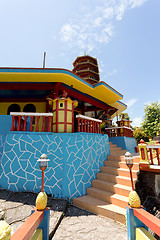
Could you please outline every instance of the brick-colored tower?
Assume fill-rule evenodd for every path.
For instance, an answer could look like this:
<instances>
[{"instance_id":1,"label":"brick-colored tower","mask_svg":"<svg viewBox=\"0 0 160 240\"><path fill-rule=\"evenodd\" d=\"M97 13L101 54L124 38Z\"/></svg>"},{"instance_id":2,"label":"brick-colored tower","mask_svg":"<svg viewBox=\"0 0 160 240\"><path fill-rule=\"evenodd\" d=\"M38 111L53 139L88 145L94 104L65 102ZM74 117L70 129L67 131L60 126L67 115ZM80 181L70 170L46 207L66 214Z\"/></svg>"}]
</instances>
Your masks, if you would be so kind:
<instances>
[{"instance_id":1,"label":"brick-colored tower","mask_svg":"<svg viewBox=\"0 0 160 240\"><path fill-rule=\"evenodd\" d=\"M72 71L88 82L94 85L94 84L98 83L100 79L99 76L99 71L98 66L97 59L94 58L90 56L86 55L85 56L77 57L73 64L74 67Z\"/></svg>"}]
</instances>

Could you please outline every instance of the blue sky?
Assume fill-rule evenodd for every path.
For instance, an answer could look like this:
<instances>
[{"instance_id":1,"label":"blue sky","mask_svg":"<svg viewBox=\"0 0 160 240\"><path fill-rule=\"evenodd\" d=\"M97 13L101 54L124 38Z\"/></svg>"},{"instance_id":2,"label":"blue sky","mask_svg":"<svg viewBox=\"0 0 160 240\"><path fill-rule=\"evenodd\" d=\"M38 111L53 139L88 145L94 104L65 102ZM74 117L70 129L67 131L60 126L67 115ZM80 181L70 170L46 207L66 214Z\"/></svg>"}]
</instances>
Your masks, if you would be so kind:
<instances>
[{"instance_id":1,"label":"blue sky","mask_svg":"<svg viewBox=\"0 0 160 240\"><path fill-rule=\"evenodd\" d=\"M143 118L144 114L144 105L156 101L160 101L160 6L160 0L60 0L22 0L0 0L0 26L1 32L0 37L0 66L27 67L42 67L43 57L43 52L47 51L46 62L46 67L65 68L72 70L72 63L76 57L86 53L97 58L100 68L100 79L106 82L118 91L124 96L123 102L129 105L127 111L130 116L134 126L139 125Z\"/></svg>"}]
</instances>

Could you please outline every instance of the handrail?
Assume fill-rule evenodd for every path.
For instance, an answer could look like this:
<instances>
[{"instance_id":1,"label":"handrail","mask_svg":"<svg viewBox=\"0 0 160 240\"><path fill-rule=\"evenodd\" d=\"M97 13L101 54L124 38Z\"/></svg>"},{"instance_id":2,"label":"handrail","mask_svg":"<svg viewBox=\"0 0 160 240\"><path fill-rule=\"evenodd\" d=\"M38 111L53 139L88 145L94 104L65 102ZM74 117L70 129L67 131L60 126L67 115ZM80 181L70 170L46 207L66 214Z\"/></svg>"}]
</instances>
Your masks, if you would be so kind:
<instances>
[{"instance_id":1,"label":"handrail","mask_svg":"<svg viewBox=\"0 0 160 240\"><path fill-rule=\"evenodd\" d=\"M159 219L153 215L141 208L137 209L134 208L133 211L134 211L134 215L142 222L153 231L159 236L160 236L160 219Z\"/></svg>"},{"instance_id":2,"label":"handrail","mask_svg":"<svg viewBox=\"0 0 160 240\"><path fill-rule=\"evenodd\" d=\"M44 211L35 211L24 223L11 237L11 240L27 240L31 238L35 231L38 227L42 221L44 216Z\"/></svg>"},{"instance_id":3,"label":"handrail","mask_svg":"<svg viewBox=\"0 0 160 240\"><path fill-rule=\"evenodd\" d=\"M10 115L12 116L12 120L11 131L26 131L27 127L27 122L28 118L30 118L29 125L28 131L33 131L33 129L37 132L41 131L42 132L50 132L52 131L53 113L35 113L17 112L11 112ZM40 118L42 118L42 123L40 126ZM34 122L35 122L35 126L33 127ZM40 128L41 126L41 130Z\"/></svg>"},{"instance_id":4,"label":"handrail","mask_svg":"<svg viewBox=\"0 0 160 240\"><path fill-rule=\"evenodd\" d=\"M97 119L83 115L76 115L76 118L79 118L93 121L97 122L102 123L102 120Z\"/></svg>"},{"instance_id":5,"label":"handrail","mask_svg":"<svg viewBox=\"0 0 160 240\"><path fill-rule=\"evenodd\" d=\"M128 206L126 207L127 215L127 235L129 240L133 240L150 239L156 239L148 232L148 228L150 229L159 236L160 236L160 219L159 219L151 214L145 210L143 206L142 206L139 208L134 208L130 206Z\"/></svg>"},{"instance_id":6,"label":"handrail","mask_svg":"<svg viewBox=\"0 0 160 240\"><path fill-rule=\"evenodd\" d=\"M101 133L101 126L102 120L97 119L82 115L76 115L76 116L78 123L77 132L80 132Z\"/></svg>"}]
</instances>

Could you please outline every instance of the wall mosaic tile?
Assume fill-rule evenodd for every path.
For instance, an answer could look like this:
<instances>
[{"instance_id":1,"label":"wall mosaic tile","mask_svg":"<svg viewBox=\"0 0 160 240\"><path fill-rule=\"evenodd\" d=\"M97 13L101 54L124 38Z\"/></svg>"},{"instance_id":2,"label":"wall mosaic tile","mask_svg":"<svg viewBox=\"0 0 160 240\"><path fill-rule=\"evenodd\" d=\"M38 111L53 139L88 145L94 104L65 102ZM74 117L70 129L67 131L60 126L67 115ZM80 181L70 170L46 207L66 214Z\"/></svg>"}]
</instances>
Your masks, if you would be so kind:
<instances>
[{"instance_id":1,"label":"wall mosaic tile","mask_svg":"<svg viewBox=\"0 0 160 240\"><path fill-rule=\"evenodd\" d=\"M45 172L44 190L49 194L51 194L55 197L60 198L66 198L70 200L74 197L82 196L86 194L86 188L91 186L91 181L96 178L96 173L100 171L100 167L104 165L104 161L110 153L108 135L85 133L48 133L10 132L5 139L2 135L0 139L1 155L2 159L0 169L0 187L15 191L30 191L39 192L41 188L41 171L39 168L37 161L41 154L46 153L50 160L49 165Z\"/></svg>"}]
</instances>

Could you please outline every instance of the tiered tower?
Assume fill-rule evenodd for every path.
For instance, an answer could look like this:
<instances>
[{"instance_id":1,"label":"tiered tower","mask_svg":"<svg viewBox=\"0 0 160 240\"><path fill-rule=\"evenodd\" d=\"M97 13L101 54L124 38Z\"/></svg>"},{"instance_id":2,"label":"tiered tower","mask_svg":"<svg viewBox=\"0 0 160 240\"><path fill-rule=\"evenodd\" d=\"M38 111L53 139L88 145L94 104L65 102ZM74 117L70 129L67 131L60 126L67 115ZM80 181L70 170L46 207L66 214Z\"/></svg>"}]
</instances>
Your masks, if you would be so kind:
<instances>
[{"instance_id":1,"label":"tiered tower","mask_svg":"<svg viewBox=\"0 0 160 240\"><path fill-rule=\"evenodd\" d=\"M73 64L74 67L72 71L88 82L94 85L94 84L98 83L100 79L99 76L99 71L98 66L97 59L94 58L90 56L86 55L85 56L77 57Z\"/></svg>"}]
</instances>

